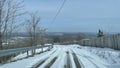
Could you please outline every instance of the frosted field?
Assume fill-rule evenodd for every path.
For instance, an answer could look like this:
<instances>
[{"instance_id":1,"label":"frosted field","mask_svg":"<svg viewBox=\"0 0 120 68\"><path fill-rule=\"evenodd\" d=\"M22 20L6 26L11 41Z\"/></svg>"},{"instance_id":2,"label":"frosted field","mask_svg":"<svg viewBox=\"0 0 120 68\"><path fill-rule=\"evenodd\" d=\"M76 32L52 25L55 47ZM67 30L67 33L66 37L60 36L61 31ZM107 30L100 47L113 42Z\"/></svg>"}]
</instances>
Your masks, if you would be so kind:
<instances>
[{"instance_id":1,"label":"frosted field","mask_svg":"<svg viewBox=\"0 0 120 68\"><path fill-rule=\"evenodd\" d=\"M18 60L18 61L5 64L0 66L0 68L120 68L120 51L115 50L107 48L102 48L88 47L84 47L79 45L75 45L76 44L72 45L54 45L54 46L51 50L34 56L35 57L30 57L22 60ZM21 54L17 56L12 59L13 60L25 57L26 55L26 53L22 54ZM37 52L40 52L41 50L42 49L38 49ZM46 48L43 49L46 50Z\"/></svg>"}]
</instances>

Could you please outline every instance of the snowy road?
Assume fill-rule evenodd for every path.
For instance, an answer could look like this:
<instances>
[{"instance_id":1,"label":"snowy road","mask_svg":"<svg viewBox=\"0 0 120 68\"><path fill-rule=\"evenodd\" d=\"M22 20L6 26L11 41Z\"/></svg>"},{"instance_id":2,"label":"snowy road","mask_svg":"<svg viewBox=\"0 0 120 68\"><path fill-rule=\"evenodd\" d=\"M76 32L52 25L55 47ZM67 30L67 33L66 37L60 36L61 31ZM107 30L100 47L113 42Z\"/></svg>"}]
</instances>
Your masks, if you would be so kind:
<instances>
[{"instance_id":1,"label":"snowy road","mask_svg":"<svg viewBox=\"0 0 120 68\"><path fill-rule=\"evenodd\" d=\"M109 65L110 64L106 64L108 63L104 61L103 62L101 58L94 54L90 53L90 52L85 50L81 48L77 45L70 46L66 46L54 45L54 48L51 50L35 56L33 57L32 57L25 59L10 63L5 64L0 66L0 68L110 68Z\"/></svg>"}]
</instances>

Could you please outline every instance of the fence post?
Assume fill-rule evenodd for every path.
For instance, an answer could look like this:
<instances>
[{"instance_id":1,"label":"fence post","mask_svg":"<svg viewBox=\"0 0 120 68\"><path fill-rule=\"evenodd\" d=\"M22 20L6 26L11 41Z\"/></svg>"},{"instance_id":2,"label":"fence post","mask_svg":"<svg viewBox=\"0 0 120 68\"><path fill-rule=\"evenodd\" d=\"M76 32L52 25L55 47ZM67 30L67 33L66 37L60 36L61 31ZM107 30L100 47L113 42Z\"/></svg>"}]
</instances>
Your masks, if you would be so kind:
<instances>
[{"instance_id":1,"label":"fence post","mask_svg":"<svg viewBox=\"0 0 120 68\"><path fill-rule=\"evenodd\" d=\"M27 51L27 57L29 57L29 51Z\"/></svg>"}]
</instances>

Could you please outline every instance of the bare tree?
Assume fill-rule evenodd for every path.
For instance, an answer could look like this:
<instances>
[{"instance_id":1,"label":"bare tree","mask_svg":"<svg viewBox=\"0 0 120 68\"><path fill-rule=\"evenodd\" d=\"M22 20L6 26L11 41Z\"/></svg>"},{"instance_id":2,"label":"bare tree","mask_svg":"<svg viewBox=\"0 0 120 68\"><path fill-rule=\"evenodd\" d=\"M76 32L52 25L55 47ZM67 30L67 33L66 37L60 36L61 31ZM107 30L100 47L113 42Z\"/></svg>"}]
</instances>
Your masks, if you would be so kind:
<instances>
[{"instance_id":1,"label":"bare tree","mask_svg":"<svg viewBox=\"0 0 120 68\"><path fill-rule=\"evenodd\" d=\"M28 25L28 26L27 30L30 36L30 45L32 46L36 46L37 44L36 40L37 42L37 28L39 25L40 20L40 16L37 15L37 12L33 13L30 13L30 16L28 20L27 19ZM32 50L32 55L36 54L35 53L35 50Z\"/></svg>"},{"instance_id":2,"label":"bare tree","mask_svg":"<svg viewBox=\"0 0 120 68\"><path fill-rule=\"evenodd\" d=\"M40 20L40 16L37 15L37 12L33 13L31 13L30 16L31 17L27 20L28 24L28 28L27 29L31 38L32 38L31 41L33 41L32 46L35 45L36 45L36 38L37 32L39 25Z\"/></svg>"},{"instance_id":3,"label":"bare tree","mask_svg":"<svg viewBox=\"0 0 120 68\"><path fill-rule=\"evenodd\" d=\"M23 7L24 7L23 2L24 1L10 0L0 0L0 49L2 49L2 39L4 34L6 36L6 40L8 37L8 32L10 36L11 34L14 30L15 28L16 30L16 26L17 26L19 22L18 23L18 18L22 16L20 15L24 15L22 14L26 13L22 11ZM7 39L6 41L7 43Z\"/></svg>"},{"instance_id":4,"label":"bare tree","mask_svg":"<svg viewBox=\"0 0 120 68\"><path fill-rule=\"evenodd\" d=\"M37 29L37 33L36 37L37 35L36 40L37 44L41 44L39 45L44 46L45 42L46 44L45 35L46 29L42 28L43 27L38 27ZM43 53L43 49L42 47L42 51Z\"/></svg>"}]
</instances>

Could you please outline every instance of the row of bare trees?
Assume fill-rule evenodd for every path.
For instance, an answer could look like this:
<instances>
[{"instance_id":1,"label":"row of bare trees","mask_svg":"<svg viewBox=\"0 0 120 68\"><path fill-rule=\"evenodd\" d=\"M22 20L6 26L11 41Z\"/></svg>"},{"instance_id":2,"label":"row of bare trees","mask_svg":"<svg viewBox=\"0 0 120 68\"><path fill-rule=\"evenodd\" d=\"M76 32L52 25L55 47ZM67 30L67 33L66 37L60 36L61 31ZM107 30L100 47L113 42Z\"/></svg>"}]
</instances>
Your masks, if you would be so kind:
<instances>
[{"instance_id":1,"label":"row of bare trees","mask_svg":"<svg viewBox=\"0 0 120 68\"><path fill-rule=\"evenodd\" d=\"M10 36L12 33L16 28L18 21L17 23L17 19L23 15L24 13L25 12L21 12L21 11L23 7L23 2L20 2L12 0L0 0L0 49L3 49L2 44L3 37L4 35L6 39L6 43L8 43L8 40L7 40ZM9 36L8 38L8 34L9 32Z\"/></svg>"},{"instance_id":2,"label":"row of bare trees","mask_svg":"<svg viewBox=\"0 0 120 68\"><path fill-rule=\"evenodd\" d=\"M25 43L28 43L28 47L29 45L34 46L35 46L39 44L40 46L40 44L43 45L44 45L44 38L43 38L45 33L45 29L44 29L39 26L41 18L40 19L40 15L39 17L37 12L33 13L30 13L28 19L25 21L28 23L27 27L27 31L29 35L30 39L29 37L28 42ZM35 50L32 50L32 54L34 55L35 54Z\"/></svg>"},{"instance_id":3,"label":"row of bare trees","mask_svg":"<svg viewBox=\"0 0 120 68\"><path fill-rule=\"evenodd\" d=\"M27 16L24 16L27 15L28 15L28 13L29 12L24 11L24 1L12 0L0 0L0 49L3 49L3 45L2 47L3 42L3 38L5 38L6 42L5 43L9 45L8 39L10 38L12 33L16 31L20 31L18 30L20 29L24 26L22 25L28 24L24 27L26 27L27 31L30 36L30 37L28 40L27 38L29 45L34 46L32 45L37 45L38 42L42 44L43 44L43 35L45 31L46 30L40 27L40 23L39 23L41 19L40 16L38 16L37 12L33 13L29 13L29 14L30 15L26 17L28 18L29 19L24 19L22 18ZM39 42L38 40L39 38Z\"/></svg>"},{"instance_id":4,"label":"row of bare trees","mask_svg":"<svg viewBox=\"0 0 120 68\"><path fill-rule=\"evenodd\" d=\"M23 10L25 10L24 5L24 1L18 0L0 0L0 50L11 48L15 48L29 46L27 47L31 46L35 46L39 44L44 45L44 39L45 29L43 29L40 25L40 21L41 19L38 13L38 12L29 13L29 12ZM25 28L25 30L23 31L25 31L29 34L29 38L22 39L22 41L16 40L17 41L13 41L12 45L11 42L12 35L13 33L17 33L18 30L18 34L21 29ZM10 57L15 55L10 55L8 56L0 57L0 63L3 62L4 62L9 59L12 58ZM35 54L35 50L31 50L32 53L30 54L34 55ZM7 46L7 48L6 48L3 46ZM3 44L4 42L5 44L5 45Z\"/></svg>"}]
</instances>

